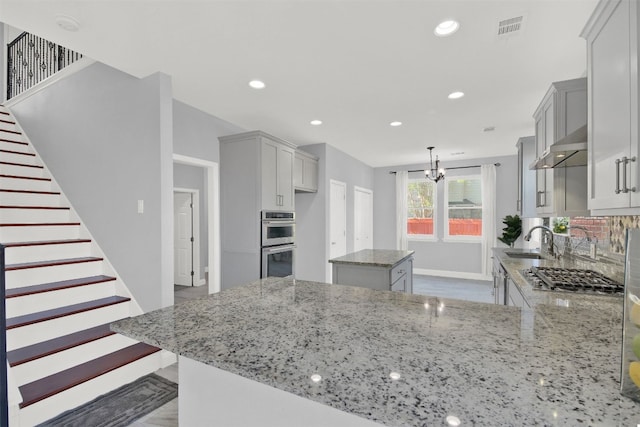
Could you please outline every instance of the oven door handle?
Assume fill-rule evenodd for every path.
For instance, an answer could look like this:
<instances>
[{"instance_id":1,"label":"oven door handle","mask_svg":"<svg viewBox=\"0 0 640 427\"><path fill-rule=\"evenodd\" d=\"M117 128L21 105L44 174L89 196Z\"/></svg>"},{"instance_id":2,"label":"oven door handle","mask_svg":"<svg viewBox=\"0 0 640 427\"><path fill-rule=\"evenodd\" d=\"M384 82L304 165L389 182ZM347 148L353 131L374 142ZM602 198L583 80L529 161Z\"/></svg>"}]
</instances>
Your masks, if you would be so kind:
<instances>
[{"instance_id":1,"label":"oven door handle","mask_svg":"<svg viewBox=\"0 0 640 427\"><path fill-rule=\"evenodd\" d=\"M280 225L284 226L291 225L295 225L295 221L285 220L264 220L261 222L265 225Z\"/></svg>"},{"instance_id":2,"label":"oven door handle","mask_svg":"<svg viewBox=\"0 0 640 427\"><path fill-rule=\"evenodd\" d=\"M280 246L267 248L263 248L262 252L267 253L274 253L287 251L293 249L294 249L298 246L295 245L288 245L284 246Z\"/></svg>"}]
</instances>

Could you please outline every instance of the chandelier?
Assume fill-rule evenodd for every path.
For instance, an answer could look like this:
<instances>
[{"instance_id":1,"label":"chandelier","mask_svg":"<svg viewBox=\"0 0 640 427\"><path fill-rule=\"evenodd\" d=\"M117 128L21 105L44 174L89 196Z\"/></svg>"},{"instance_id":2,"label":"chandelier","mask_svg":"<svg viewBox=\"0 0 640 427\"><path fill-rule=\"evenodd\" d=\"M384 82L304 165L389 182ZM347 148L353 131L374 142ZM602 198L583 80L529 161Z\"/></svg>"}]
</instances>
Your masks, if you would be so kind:
<instances>
[{"instance_id":1,"label":"chandelier","mask_svg":"<svg viewBox=\"0 0 640 427\"><path fill-rule=\"evenodd\" d=\"M426 178L431 180L436 183L442 179L444 179L445 169L439 167L439 163L438 156L436 156L435 167L433 162L432 151L435 147L426 147L429 151L430 157L430 168L424 171Z\"/></svg>"}]
</instances>

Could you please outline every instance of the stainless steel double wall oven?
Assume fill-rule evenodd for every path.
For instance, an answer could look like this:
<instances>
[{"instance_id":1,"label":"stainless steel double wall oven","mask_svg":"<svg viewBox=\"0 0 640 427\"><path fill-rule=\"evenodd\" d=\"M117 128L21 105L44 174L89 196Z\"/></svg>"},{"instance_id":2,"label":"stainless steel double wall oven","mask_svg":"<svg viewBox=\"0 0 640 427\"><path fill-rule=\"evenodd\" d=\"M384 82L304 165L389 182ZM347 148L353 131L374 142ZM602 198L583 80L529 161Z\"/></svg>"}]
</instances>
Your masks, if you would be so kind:
<instances>
[{"instance_id":1,"label":"stainless steel double wall oven","mask_svg":"<svg viewBox=\"0 0 640 427\"><path fill-rule=\"evenodd\" d=\"M294 274L295 256L295 212L269 211L263 211L261 216L262 230L261 244L262 250L261 277L286 277Z\"/></svg>"}]
</instances>

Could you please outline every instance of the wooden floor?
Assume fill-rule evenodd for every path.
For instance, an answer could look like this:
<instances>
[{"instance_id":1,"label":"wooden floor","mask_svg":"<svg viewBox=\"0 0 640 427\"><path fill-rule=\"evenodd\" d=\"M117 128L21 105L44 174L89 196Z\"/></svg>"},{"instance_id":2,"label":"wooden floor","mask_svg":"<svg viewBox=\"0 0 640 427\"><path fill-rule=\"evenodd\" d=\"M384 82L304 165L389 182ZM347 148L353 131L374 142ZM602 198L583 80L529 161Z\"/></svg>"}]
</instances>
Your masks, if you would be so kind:
<instances>
[{"instance_id":1,"label":"wooden floor","mask_svg":"<svg viewBox=\"0 0 640 427\"><path fill-rule=\"evenodd\" d=\"M490 303L494 303L494 297L492 294L493 281L488 281L472 280L419 275L414 275L413 284L413 288L414 294L433 296L479 302Z\"/></svg>"}]
</instances>

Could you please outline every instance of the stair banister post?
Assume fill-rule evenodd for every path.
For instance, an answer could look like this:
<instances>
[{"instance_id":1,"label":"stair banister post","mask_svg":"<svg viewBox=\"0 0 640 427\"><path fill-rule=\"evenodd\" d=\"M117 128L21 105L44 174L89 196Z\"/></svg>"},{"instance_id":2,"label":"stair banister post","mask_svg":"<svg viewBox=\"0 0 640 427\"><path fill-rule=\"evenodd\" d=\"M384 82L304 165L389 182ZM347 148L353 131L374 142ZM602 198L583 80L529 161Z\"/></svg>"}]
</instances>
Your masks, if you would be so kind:
<instances>
[{"instance_id":1,"label":"stair banister post","mask_svg":"<svg viewBox=\"0 0 640 427\"><path fill-rule=\"evenodd\" d=\"M6 343L6 315L5 292L5 247L0 243L0 302L2 309L2 314L0 317L0 352L1 356L0 365L1 369L0 382L0 393L2 401L0 403L0 425L8 426L9 413L8 398L8 384L7 379L8 373L7 356L6 352L7 348Z\"/></svg>"}]
</instances>

